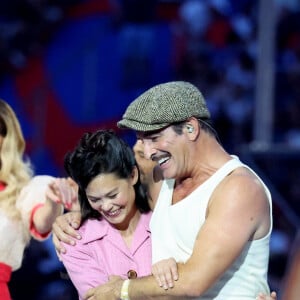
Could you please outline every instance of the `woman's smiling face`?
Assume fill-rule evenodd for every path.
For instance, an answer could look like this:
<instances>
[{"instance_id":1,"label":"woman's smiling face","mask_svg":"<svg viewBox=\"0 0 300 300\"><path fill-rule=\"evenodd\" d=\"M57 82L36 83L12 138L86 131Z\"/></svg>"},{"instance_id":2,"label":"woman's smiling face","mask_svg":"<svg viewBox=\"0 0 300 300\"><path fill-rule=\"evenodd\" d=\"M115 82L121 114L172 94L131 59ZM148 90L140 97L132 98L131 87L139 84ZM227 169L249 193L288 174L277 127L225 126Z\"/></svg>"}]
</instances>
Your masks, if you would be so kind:
<instances>
[{"instance_id":1,"label":"woman's smiling face","mask_svg":"<svg viewBox=\"0 0 300 300\"><path fill-rule=\"evenodd\" d=\"M120 179L114 173L101 174L92 179L86 189L86 196L92 208L100 213L106 220L117 228L124 225L137 210L135 203L135 193L134 186L138 178L138 171L134 167L131 177L126 179Z\"/></svg>"}]
</instances>

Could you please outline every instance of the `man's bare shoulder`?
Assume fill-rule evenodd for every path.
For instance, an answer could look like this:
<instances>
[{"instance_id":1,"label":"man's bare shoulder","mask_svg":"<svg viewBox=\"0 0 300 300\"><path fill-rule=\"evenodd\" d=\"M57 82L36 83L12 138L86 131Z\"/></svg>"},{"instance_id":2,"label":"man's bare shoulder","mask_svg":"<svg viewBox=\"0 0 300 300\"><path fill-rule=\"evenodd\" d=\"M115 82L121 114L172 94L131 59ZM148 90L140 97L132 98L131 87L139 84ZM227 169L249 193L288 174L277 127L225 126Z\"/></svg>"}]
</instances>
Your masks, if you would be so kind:
<instances>
[{"instance_id":1,"label":"man's bare shoulder","mask_svg":"<svg viewBox=\"0 0 300 300\"><path fill-rule=\"evenodd\" d=\"M261 180L250 170L244 167L239 167L226 176L220 184L216 190L216 195L222 194L222 198L227 195L234 199L242 199L245 201L249 201L249 200L253 201L253 198L266 199L266 192Z\"/></svg>"},{"instance_id":2,"label":"man's bare shoulder","mask_svg":"<svg viewBox=\"0 0 300 300\"><path fill-rule=\"evenodd\" d=\"M210 201L207 215L211 214L218 215L218 218L231 220L235 220L237 224L243 224L246 220L250 220L252 226L257 228L259 232L259 236L264 236L268 231L270 223L269 218L269 203L267 194L262 183L256 175L248 169L244 167L236 169L225 178L219 185L213 193Z\"/></svg>"}]
</instances>

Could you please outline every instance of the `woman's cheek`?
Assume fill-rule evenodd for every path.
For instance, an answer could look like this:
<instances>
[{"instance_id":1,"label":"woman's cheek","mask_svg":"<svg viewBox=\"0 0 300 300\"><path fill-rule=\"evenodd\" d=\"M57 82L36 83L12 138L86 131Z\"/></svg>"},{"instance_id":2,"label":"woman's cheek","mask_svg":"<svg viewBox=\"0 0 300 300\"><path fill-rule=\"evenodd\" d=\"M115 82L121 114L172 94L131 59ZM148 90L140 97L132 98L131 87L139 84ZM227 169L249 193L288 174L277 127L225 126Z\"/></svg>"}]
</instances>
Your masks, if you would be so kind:
<instances>
[{"instance_id":1,"label":"woman's cheek","mask_svg":"<svg viewBox=\"0 0 300 300\"><path fill-rule=\"evenodd\" d=\"M128 203L128 198L124 195L123 195L119 197L118 196L117 203L119 206L126 206Z\"/></svg>"}]
</instances>

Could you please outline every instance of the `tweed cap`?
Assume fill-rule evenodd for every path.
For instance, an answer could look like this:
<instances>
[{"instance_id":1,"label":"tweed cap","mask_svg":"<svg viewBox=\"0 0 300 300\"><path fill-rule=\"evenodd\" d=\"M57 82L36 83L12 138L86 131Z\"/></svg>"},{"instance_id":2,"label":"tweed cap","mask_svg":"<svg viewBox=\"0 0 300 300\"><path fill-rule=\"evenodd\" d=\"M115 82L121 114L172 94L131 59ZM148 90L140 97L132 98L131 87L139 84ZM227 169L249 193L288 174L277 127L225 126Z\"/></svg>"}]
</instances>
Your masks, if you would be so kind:
<instances>
[{"instance_id":1,"label":"tweed cap","mask_svg":"<svg viewBox=\"0 0 300 300\"><path fill-rule=\"evenodd\" d=\"M130 104L124 114L122 119L117 124L119 128L129 128L138 131L147 132L161 129L173 123L184 121L191 117L204 118L210 118L210 114L207 108L206 103L200 91L195 86L188 82L182 81L175 81L157 85L151 88L142 94Z\"/></svg>"}]
</instances>

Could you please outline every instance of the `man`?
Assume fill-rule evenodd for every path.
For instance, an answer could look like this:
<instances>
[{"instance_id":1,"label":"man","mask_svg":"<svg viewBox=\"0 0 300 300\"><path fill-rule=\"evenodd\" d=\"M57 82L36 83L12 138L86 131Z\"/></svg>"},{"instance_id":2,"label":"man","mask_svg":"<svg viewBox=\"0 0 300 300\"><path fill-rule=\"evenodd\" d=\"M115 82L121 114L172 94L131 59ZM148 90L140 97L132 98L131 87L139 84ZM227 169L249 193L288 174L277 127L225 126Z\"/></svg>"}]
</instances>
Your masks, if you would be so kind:
<instances>
[{"instance_id":1,"label":"man","mask_svg":"<svg viewBox=\"0 0 300 300\"><path fill-rule=\"evenodd\" d=\"M225 151L219 142L216 134L210 123L210 115L200 91L188 82L171 82L155 86L144 93L130 104L118 126L122 128L129 128L136 131L138 139L143 142L145 156L156 162L165 179L159 194L151 222L153 250L153 263L172 257L178 262L179 279L172 288L164 289L160 288L152 276L124 281L115 278L107 284L90 290L85 299L154 299L173 296L182 299L234 299L243 300L254 299L259 292L269 293L267 281L267 273L269 253L269 240L272 227L271 196L267 188L253 171Z\"/></svg>"}]
</instances>

